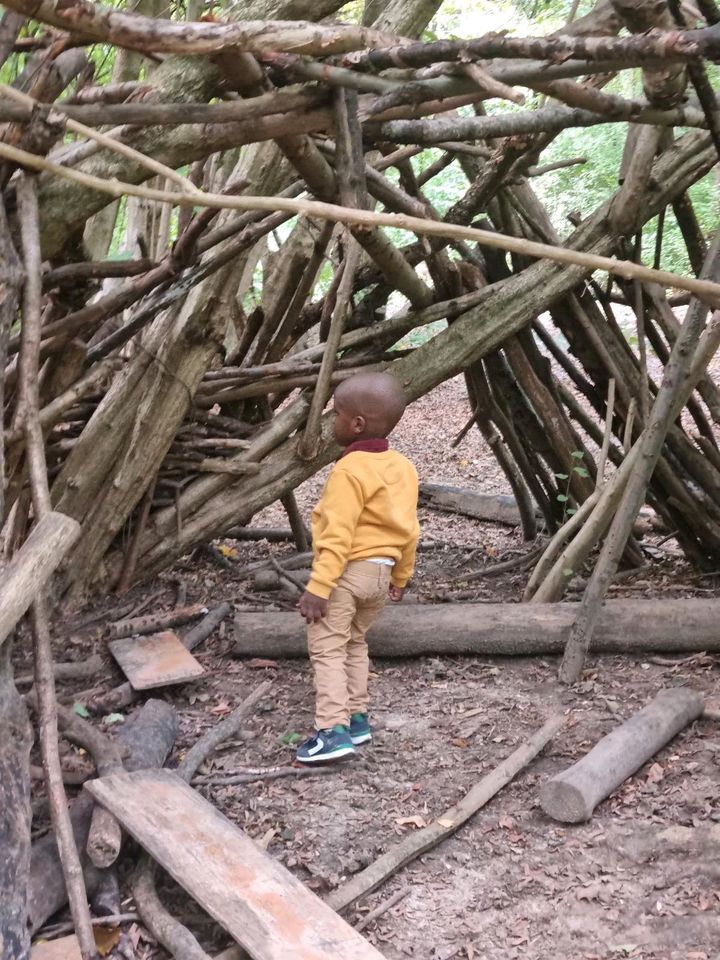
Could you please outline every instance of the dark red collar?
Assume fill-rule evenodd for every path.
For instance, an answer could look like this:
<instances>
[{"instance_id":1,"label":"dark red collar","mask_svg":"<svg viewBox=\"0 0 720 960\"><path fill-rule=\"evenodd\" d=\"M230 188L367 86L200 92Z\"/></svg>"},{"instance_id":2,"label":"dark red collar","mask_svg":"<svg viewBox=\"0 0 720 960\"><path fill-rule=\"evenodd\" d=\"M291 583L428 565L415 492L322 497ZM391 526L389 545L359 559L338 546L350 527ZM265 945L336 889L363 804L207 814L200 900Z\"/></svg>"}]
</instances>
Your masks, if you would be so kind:
<instances>
[{"instance_id":1,"label":"dark red collar","mask_svg":"<svg viewBox=\"0 0 720 960\"><path fill-rule=\"evenodd\" d=\"M355 452L379 453L386 452L389 448L389 441L385 438L375 438L377 439L360 440L353 443L346 447L341 456L343 457L350 453Z\"/></svg>"}]
</instances>

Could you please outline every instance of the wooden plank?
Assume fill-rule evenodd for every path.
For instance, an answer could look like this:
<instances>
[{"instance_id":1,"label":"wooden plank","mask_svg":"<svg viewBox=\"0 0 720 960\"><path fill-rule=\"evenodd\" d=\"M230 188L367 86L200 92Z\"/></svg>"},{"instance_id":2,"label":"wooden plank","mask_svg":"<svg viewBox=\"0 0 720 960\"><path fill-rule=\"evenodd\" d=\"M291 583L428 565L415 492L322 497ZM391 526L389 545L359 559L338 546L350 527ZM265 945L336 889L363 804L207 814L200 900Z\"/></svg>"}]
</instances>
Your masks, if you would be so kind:
<instances>
[{"instance_id":1,"label":"wooden plank","mask_svg":"<svg viewBox=\"0 0 720 960\"><path fill-rule=\"evenodd\" d=\"M129 774L118 774L85 783L86 790L117 817L123 826L214 919L256 960L379 960L382 955L319 898L174 773L167 770L144 770Z\"/></svg>"},{"instance_id":2,"label":"wooden plank","mask_svg":"<svg viewBox=\"0 0 720 960\"><path fill-rule=\"evenodd\" d=\"M82 960L80 949L75 934L51 941L42 941L32 946L30 954L30 960Z\"/></svg>"},{"instance_id":3,"label":"wooden plank","mask_svg":"<svg viewBox=\"0 0 720 960\"><path fill-rule=\"evenodd\" d=\"M143 690L182 682L193 679L203 674L203 668L193 655L188 651L174 632L169 630L141 637L119 639L108 643L108 647L134 689Z\"/></svg>"},{"instance_id":4,"label":"wooden plank","mask_svg":"<svg viewBox=\"0 0 720 960\"><path fill-rule=\"evenodd\" d=\"M79 538L81 531L80 523L58 512L49 512L34 528L21 548L3 572L0 584L0 647L46 584L69 550Z\"/></svg>"}]
</instances>

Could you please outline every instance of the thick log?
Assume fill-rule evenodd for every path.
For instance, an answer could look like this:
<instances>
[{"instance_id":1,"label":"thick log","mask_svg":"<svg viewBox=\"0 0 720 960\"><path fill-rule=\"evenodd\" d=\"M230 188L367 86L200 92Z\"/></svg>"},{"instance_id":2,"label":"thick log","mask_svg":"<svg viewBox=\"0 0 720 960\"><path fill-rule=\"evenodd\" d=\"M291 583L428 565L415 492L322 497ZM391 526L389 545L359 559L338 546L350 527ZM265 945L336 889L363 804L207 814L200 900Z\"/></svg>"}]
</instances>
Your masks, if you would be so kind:
<instances>
[{"instance_id":1,"label":"thick log","mask_svg":"<svg viewBox=\"0 0 720 960\"><path fill-rule=\"evenodd\" d=\"M163 701L149 700L134 718L119 730L118 739L130 752L124 764L127 771L162 766L174 742L177 732L177 718L173 708ZM32 849L27 902L30 931L34 934L67 900L66 889L54 834L50 832L35 844ZM104 875L88 862L85 851L94 803L88 796L81 796L70 808L76 842L82 855L87 889L90 896L100 883Z\"/></svg>"},{"instance_id":2,"label":"thick log","mask_svg":"<svg viewBox=\"0 0 720 960\"><path fill-rule=\"evenodd\" d=\"M681 687L661 691L650 704L599 741L593 749L574 765L545 783L540 791L540 802L545 813L553 819L568 823L578 823L590 819L595 807L638 769L687 725L701 716L704 708L703 695L693 690Z\"/></svg>"},{"instance_id":3,"label":"thick log","mask_svg":"<svg viewBox=\"0 0 720 960\"><path fill-rule=\"evenodd\" d=\"M80 525L74 520L60 513L51 512L38 523L5 571L0 589L0 646L4 642L17 623L46 585L68 551L80 536Z\"/></svg>"},{"instance_id":4,"label":"thick log","mask_svg":"<svg viewBox=\"0 0 720 960\"><path fill-rule=\"evenodd\" d=\"M533 604L431 604L391 605L385 608L368 635L371 656L404 657L432 654L443 655L517 656L561 653L579 607L577 603ZM675 651L720 651L720 600L693 599L684 600L609 600L603 608L593 640L593 651L607 653L624 653L636 650ZM269 658L306 656L305 625L296 613L239 612L235 619L236 656Z\"/></svg>"},{"instance_id":5,"label":"thick log","mask_svg":"<svg viewBox=\"0 0 720 960\"><path fill-rule=\"evenodd\" d=\"M520 526L520 514L515 497L508 495L484 494L464 488L443 484L424 483L420 485L420 504L433 508L463 515L475 519L488 521L510 526Z\"/></svg>"}]
</instances>

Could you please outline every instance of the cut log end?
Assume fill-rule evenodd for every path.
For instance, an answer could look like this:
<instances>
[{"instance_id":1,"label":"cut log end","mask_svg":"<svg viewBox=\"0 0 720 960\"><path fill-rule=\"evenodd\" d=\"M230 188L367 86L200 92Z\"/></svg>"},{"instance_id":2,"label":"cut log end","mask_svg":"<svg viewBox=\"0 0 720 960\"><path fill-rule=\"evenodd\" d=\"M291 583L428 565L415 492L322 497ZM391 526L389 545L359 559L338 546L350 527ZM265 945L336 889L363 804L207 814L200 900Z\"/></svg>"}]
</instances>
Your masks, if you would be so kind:
<instances>
[{"instance_id":1,"label":"cut log end","mask_svg":"<svg viewBox=\"0 0 720 960\"><path fill-rule=\"evenodd\" d=\"M590 819L594 809L588 802L582 791L575 785L551 779L542 786L540 794L540 804L546 815L557 821L568 823L581 823Z\"/></svg>"}]
</instances>

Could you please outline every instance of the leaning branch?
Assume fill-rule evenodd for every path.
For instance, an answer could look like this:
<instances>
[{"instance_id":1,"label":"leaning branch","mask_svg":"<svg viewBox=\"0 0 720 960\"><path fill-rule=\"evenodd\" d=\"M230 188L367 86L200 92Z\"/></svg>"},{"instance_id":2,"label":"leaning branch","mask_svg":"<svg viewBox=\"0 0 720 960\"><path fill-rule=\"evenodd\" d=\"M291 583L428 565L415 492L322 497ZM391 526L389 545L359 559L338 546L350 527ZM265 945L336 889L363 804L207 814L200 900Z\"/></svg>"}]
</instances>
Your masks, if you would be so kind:
<instances>
[{"instance_id":1,"label":"leaning branch","mask_svg":"<svg viewBox=\"0 0 720 960\"><path fill-rule=\"evenodd\" d=\"M228 48L258 55L283 51L313 56L340 54L363 48L395 46L399 40L395 35L359 26L342 24L324 25L303 21L248 21L233 23L173 21L130 13L86 1L67 4L60 0L9 0L5 6L29 17L92 40L146 53L202 56L216 53Z\"/></svg>"},{"instance_id":2,"label":"leaning branch","mask_svg":"<svg viewBox=\"0 0 720 960\"><path fill-rule=\"evenodd\" d=\"M190 194L159 190L115 180L110 181L58 165L36 155L4 143L0 143L0 156L22 166L41 171L47 171L117 198L126 195L182 206L204 206L222 209L280 211L366 227L385 226L431 236L474 241L483 245L539 259L547 259L559 263L583 266L590 270L600 270L629 279L638 279L690 291L699 299L714 307L720 307L720 285L714 283L646 267L639 264L474 228L400 214L394 214L344 207L320 201L276 196L225 196L220 194L194 192Z\"/></svg>"}]
</instances>

